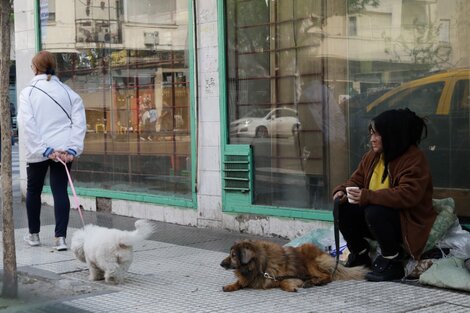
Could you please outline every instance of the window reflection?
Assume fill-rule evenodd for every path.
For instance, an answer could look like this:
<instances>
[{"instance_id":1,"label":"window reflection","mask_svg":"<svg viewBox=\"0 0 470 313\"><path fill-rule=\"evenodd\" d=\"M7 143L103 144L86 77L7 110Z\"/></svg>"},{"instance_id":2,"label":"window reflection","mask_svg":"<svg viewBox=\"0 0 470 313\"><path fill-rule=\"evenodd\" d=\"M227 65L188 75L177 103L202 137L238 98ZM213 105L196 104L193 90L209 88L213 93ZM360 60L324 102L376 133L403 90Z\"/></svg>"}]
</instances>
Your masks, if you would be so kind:
<instances>
[{"instance_id":1,"label":"window reflection","mask_svg":"<svg viewBox=\"0 0 470 313\"><path fill-rule=\"evenodd\" d=\"M332 89L325 80L326 63L319 56L319 48L324 36L321 22L322 6L321 1L284 1L276 2L254 1L228 1L227 5L228 41L229 117L231 124L230 135L230 143L243 143L253 145L255 170L255 203L287 207L322 208L326 198L328 179L332 174L328 167L328 154L339 147L345 148L345 118ZM337 170L345 167L344 161L342 165L337 165ZM328 131L330 124L335 126Z\"/></svg>"},{"instance_id":2,"label":"window reflection","mask_svg":"<svg viewBox=\"0 0 470 313\"><path fill-rule=\"evenodd\" d=\"M228 112L230 127L230 143L252 144L255 158L255 204L320 209L329 207L331 187L344 180L356 167L364 151L368 149L367 126L371 117L391 108L408 107L429 120L429 137L420 145L428 156L434 179L435 197L454 197L460 216L470 216L470 210L465 209L470 188L468 181L470 174L470 142L468 82L470 61L466 32L470 3L462 0L413 1L388 0L360 1L293 0L279 1L247 0L242 1L228 0L227 4ZM290 136L279 135L284 124L273 127L273 120L254 116L253 112L269 112L286 108L296 111L298 123L293 121Z\"/></svg>"},{"instance_id":3,"label":"window reflection","mask_svg":"<svg viewBox=\"0 0 470 313\"><path fill-rule=\"evenodd\" d=\"M41 0L42 49L56 53L58 61L60 78L82 96L86 107L87 129L84 154L74 165L74 176L79 186L86 187L191 198L189 92L187 49L188 17L187 2L155 0L140 1L132 0L125 1L69 0L51 2ZM56 24L47 17L53 4Z\"/></svg>"}]
</instances>

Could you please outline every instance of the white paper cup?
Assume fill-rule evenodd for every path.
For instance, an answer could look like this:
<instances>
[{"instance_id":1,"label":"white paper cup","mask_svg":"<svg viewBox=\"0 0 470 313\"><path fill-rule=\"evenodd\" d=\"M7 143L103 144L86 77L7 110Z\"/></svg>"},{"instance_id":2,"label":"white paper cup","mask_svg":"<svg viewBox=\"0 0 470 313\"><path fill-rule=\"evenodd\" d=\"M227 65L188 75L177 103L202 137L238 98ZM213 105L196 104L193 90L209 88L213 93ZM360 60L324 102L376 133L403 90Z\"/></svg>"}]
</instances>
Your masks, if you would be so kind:
<instances>
[{"instance_id":1,"label":"white paper cup","mask_svg":"<svg viewBox=\"0 0 470 313\"><path fill-rule=\"evenodd\" d=\"M346 191L348 199L348 202L353 204L357 204L358 202L359 201L355 201L351 199L350 200L349 190L355 189L359 189L359 187L355 186L351 186L353 187L346 187Z\"/></svg>"}]
</instances>

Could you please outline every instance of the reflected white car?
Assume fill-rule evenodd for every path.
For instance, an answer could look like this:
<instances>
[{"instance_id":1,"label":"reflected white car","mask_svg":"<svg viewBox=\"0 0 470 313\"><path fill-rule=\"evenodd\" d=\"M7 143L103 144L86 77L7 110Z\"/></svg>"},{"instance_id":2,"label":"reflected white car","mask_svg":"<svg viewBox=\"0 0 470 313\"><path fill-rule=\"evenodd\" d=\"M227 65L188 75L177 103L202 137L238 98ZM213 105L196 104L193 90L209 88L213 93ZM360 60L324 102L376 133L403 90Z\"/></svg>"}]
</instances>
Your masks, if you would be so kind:
<instances>
[{"instance_id":1,"label":"reflected white car","mask_svg":"<svg viewBox=\"0 0 470 313\"><path fill-rule=\"evenodd\" d=\"M287 137L292 136L294 131L299 125L298 114L296 110L289 108L277 108L275 109L255 109L247 113L245 116L230 123L230 132L231 136L241 136L262 138L269 137Z\"/></svg>"}]
</instances>

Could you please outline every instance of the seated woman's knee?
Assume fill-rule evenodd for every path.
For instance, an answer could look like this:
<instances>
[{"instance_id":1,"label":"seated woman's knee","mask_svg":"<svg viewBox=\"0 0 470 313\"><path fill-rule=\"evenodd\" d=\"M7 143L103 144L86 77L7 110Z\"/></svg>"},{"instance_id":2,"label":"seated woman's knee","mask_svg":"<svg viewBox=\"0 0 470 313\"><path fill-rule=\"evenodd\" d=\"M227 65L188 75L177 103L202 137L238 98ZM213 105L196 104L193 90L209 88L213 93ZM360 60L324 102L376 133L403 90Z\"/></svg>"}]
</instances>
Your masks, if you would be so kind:
<instances>
[{"instance_id":1,"label":"seated woman's knee","mask_svg":"<svg viewBox=\"0 0 470 313\"><path fill-rule=\"evenodd\" d=\"M397 214L396 210L393 209L388 207L377 205L370 205L365 207L365 216L366 222L370 225L375 225L390 221L390 220L394 214Z\"/></svg>"}]
</instances>

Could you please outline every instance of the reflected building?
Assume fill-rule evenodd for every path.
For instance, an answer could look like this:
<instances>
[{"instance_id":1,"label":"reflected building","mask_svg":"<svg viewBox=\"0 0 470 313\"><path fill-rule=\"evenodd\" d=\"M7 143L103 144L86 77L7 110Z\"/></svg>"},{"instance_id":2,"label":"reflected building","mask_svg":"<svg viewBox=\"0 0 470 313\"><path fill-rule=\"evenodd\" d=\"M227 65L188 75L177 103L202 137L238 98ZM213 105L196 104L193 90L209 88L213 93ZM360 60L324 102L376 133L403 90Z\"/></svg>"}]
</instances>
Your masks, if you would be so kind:
<instances>
[{"instance_id":1,"label":"reflected building","mask_svg":"<svg viewBox=\"0 0 470 313\"><path fill-rule=\"evenodd\" d=\"M81 1L68 0L64 1L41 1L40 11L41 23L41 48L55 53L59 64L59 77L81 95L85 103L88 128L84 154L77 164L76 177L88 186L96 188L114 188L127 191L158 190L165 193L177 193L190 198L190 184L187 166L190 162L189 113L189 82L187 78L189 64L187 59L188 11L187 1L99 1L93 0ZM172 182L159 182L158 176L171 174L180 177ZM153 122L147 119L148 112L152 112ZM152 165L153 161L165 165L161 167ZM88 182L91 175L93 183ZM109 160L114 165L108 166Z\"/></svg>"}]
</instances>

